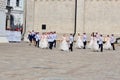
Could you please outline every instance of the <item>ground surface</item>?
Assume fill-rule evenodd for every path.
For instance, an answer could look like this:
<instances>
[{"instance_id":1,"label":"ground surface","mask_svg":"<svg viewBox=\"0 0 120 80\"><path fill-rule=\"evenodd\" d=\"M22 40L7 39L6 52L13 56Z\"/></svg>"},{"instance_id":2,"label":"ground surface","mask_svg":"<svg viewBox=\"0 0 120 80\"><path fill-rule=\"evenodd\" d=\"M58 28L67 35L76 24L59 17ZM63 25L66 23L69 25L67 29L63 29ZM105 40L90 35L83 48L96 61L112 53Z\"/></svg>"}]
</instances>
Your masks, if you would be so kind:
<instances>
[{"instance_id":1,"label":"ground surface","mask_svg":"<svg viewBox=\"0 0 120 80\"><path fill-rule=\"evenodd\" d=\"M111 51L105 50L103 53L99 52L94 52L88 49L85 50L81 49L74 49L74 51L72 52L68 52L60 51L59 48L53 49L52 51L48 49L47 50L45 49L36 48L33 46L29 46L29 44L24 42L20 43L14 43L4 44L0 44L0 80L120 80L120 46L116 46L116 51L110 50Z\"/></svg>"}]
</instances>

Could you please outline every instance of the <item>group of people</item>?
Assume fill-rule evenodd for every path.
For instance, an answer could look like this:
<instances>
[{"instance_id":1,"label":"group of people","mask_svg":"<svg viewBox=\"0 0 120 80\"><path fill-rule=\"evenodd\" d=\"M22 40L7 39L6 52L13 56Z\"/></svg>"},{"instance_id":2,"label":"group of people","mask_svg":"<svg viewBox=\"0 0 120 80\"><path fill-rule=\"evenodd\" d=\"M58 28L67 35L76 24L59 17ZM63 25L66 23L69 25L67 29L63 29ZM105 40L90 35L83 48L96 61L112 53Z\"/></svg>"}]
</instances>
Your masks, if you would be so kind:
<instances>
[{"instance_id":1,"label":"group of people","mask_svg":"<svg viewBox=\"0 0 120 80\"><path fill-rule=\"evenodd\" d=\"M34 32L34 30L31 31L33 32L29 32L28 37L28 38L30 42L30 46L33 42L35 46L38 47L45 49L46 48L53 49L51 48L56 47L56 42L57 36L56 32L46 32L48 33L45 32L40 35L40 33L38 32Z\"/></svg>"},{"instance_id":2,"label":"group of people","mask_svg":"<svg viewBox=\"0 0 120 80\"><path fill-rule=\"evenodd\" d=\"M114 45L115 39L113 34L111 34L111 36L108 35L104 38L102 34L98 34L97 31L95 34L94 31L91 35L90 41L88 42L86 33L83 33L83 35L80 35L79 32L77 36L75 40L75 37L72 35L74 34L70 34L68 37L65 33L60 40L60 44L59 46L60 50L65 51L73 51L73 44L75 41L75 48L84 49L88 48L94 51L99 51L103 52L103 49L111 49L115 50L115 46ZM53 47L56 47L56 41L58 36L57 36L56 32L45 32L40 35L39 32L34 32L34 31L33 29L30 33L29 31L28 38L30 42L30 46L33 42L35 46L38 47L45 49L48 48L52 50Z\"/></svg>"},{"instance_id":3,"label":"group of people","mask_svg":"<svg viewBox=\"0 0 120 80\"><path fill-rule=\"evenodd\" d=\"M103 52L103 49L108 49L108 50L112 49L115 50L115 46L114 45L115 41L114 34L111 34L111 36L108 35L105 37L104 38L102 34L98 34L97 31L95 34L94 31L91 35L90 40L87 46L87 38L86 33L83 33L83 36L80 36L80 34L78 34L77 42L76 43L76 47L78 48L82 48L83 46L83 50L84 49L88 48L93 50L94 51L99 51Z\"/></svg>"}]
</instances>

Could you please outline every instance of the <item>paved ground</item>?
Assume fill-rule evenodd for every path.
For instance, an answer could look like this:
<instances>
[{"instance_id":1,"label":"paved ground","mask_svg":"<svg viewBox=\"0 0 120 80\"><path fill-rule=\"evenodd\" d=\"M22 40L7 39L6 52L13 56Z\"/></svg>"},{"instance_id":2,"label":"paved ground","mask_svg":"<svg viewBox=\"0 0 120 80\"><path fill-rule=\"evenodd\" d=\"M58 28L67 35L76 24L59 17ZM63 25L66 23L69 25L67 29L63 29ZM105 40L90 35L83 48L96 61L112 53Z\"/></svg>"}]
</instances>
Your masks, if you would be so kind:
<instances>
[{"instance_id":1,"label":"paved ground","mask_svg":"<svg viewBox=\"0 0 120 80\"><path fill-rule=\"evenodd\" d=\"M67 52L61 51L57 48L58 49L49 50L36 48L33 46L29 46L28 43L23 42L21 43L14 43L4 44L0 44L0 80L120 80L120 46L116 46L116 51L109 50L111 51L105 50L103 53L99 52L92 52L92 51L88 49L86 50L74 49L74 52Z\"/></svg>"}]
</instances>

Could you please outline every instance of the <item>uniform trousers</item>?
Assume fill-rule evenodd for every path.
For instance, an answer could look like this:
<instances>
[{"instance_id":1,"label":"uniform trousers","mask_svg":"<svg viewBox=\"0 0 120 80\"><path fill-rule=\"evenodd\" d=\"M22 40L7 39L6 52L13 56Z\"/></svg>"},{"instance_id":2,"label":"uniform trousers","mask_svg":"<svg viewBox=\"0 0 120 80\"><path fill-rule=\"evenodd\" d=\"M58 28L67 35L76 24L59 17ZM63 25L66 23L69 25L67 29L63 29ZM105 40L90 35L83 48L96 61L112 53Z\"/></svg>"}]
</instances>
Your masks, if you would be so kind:
<instances>
[{"instance_id":1,"label":"uniform trousers","mask_svg":"<svg viewBox=\"0 0 120 80\"><path fill-rule=\"evenodd\" d=\"M52 51L53 46L53 42L49 42L49 49L51 49Z\"/></svg>"},{"instance_id":2,"label":"uniform trousers","mask_svg":"<svg viewBox=\"0 0 120 80\"><path fill-rule=\"evenodd\" d=\"M84 46L83 49L87 49L86 48L87 41L85 41L83 42Z\"/></svg>"},{"instance_id":3,"label":"uniform trousers","mask_svg":"<svg viewBox=\"0 0 120 80\"><path fill-rule=\"evenodd\" d=\"M54 40L54 47L56 47L56 40Z\"/></svg>"},{"instance_id":4,"label":"uniform trousers","mask_svg":"<svg viewBox=\"0 0 120 80\"><path fill-rule=\"evenodd\" d=\"M114 43L111 43L111 45L113 49L114 51L115 49Z\"/></svg>"},{"instance_id":5,"label":"uniform trousers","mask_svg":"<svg viewBox=\"0 0 120 80\"><path fill-rule=\"evenodd\" d=\"M103 52L103 44L99 44L100 51Z\"/></svg>"},{"instance_id":6,"label":"uniform trousers","mask_svg":"<svg viewBox=\"0 0 120 80\"><path fill-rule=\"evenodd\" d=\"M38 40L37 42L36 40L36 45L34 46L39 47L39 44L40 40Z\"/></svg>"},{"instance_id":7,"label":"uniform trousers","mask_svg":"<svg viewBox=\"0 0 120 80\"><path fill-rule=\"evenodd\" d=\"M70 44L69 50L72 51L73 51L73 42L71 43Z\"/></svg>"}]
</instances>

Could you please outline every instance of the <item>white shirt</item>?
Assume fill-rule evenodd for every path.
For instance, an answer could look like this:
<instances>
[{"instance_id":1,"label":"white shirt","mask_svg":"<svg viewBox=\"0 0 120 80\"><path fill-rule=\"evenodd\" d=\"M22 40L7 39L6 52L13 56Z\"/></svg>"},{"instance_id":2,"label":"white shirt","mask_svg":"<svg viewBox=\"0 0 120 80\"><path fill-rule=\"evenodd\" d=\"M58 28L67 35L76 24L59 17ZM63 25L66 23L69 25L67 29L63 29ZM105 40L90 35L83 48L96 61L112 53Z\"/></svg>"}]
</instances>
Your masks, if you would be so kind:
<instances>
[{"instance_id":1,"label":"white shirt","mask_svg":"<svg viewBox=\"0 0 120 80\"><path fill-rule=\"evenodd\" d=\"M70 36L69 39L69 43L71 44L74 40L73 36Z\"/></svg>"},{"instance_id":2,"label":"white shirt","mask_svg":"<svg viewBox=\"0 0 120 80\"><path fill-rule=\"evenodd\" d=\"M115 41L114 37L112 35L110 38L110 43L114 43Z\"/></svg>"},{"instance_id":3,"label":"white shirt","mask_svg":"<svg viewBox=\"0 0 120 80\"><path fill-rule=\"evenodd\" d=\"M35 32L31 32L31 35L34 36L35 34Z\"/></svg>"},{"instance_id":4,"label":"white shirt","mask_svg":"<svg viewBox=\"0 0 120 80\"><path fill-rule=\"evenodd\" d=\"M99 44L103 44L103 37L99 37Z\"/></svg>"},{"instance_id":5,"label":"white shirt","mask_svg":"<svg viewBox=\"0 0 120 80\"><path fill-rule=\"evenodd\" d=\"M83 35L83 42L87 41L87 36L85 35Z\"/></svg>"},{"instance_id":6,"label":"white shirt","mask_svg":"<svg viewBox=\"0 0 120 80\"><path fill-rule=\"evenodd\" d=\"M48 37L48 42L53 42L54 41L54 37L53 34L50 34Z\"/></svg>"},{"instance_id":7,"label":"white shirt","mask_svg":"<svg viewBox=\"0 0 120 80\"><path fill-rule=\"evenodd\" d=\"M100 38L99 34L96 34L97 41L99 41L99 36Z\"/></svg>"},{"instance_id":8,"label":"white shirt","mask_svg":"<svg viewBox=\"0 0 120 80\"><path fill-rule=\"evenodd\" d=\"M40 40L40 36L41 35L37 34L35 36L36 41Z\"/></svg>"},{"instance_id":9,"label":"white shirt","mask_svg":"<svg viewBox=\"0 0 120 80\"><path fill-rule=\"evenodd\" d=\"M55 40L57 39L57 34L53 34L54 41Z\"/></svg>"}]
</instances>

